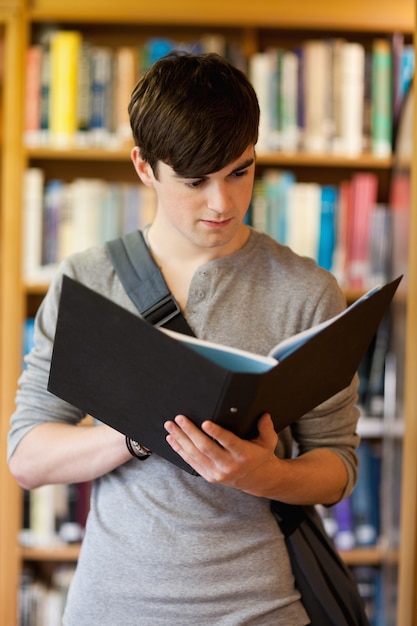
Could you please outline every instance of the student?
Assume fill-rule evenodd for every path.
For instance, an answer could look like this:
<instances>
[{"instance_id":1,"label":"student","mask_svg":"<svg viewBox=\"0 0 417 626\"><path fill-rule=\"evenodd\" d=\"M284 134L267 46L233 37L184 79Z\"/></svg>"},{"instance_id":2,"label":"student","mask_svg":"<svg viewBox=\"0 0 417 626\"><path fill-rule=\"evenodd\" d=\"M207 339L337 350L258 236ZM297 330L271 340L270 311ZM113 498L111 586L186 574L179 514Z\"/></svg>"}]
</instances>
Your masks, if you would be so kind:
<instances>
[{"instance_id":1,"label":"student","mask_svg":"<svg viewBox=\"0 0 417 626\"><path fill-rule=\"evenodd\" d=\"M9 436L9 460L12 473L27 490L47 483L93 481L91 507L80 557L68 596L63 624L67 626L202 626L300 626L310 623L294 584L284 540L270 510L270 498L290 503L335 503L350 493L357 479L356 382L277 435L267 413L259 419L257 438L247 442L207 420L199 430L183 415L174 415L165 425L170 446L201 475L193 476L152 453L143 463L132 457L121 434L105 425L77 428L83 413L46 391L62 274L70 276L132 311L138 313L121 286L104 248L94 248L74 255L63 262L39 310L36 323L35 344L22 374ZM248 227L244 221L252 193L259 114L255 93L244 74L217 55L171 54L155 63L135 87L129 108L135 146L130 154L141 183L154 189L157 197L156 217L146 230L146 242L196 336L259 353L265 353L280 340L335 314L346 305L335 279L309 259L300 257L271 238ZM298 456L292 458L295 441Z\"/></svg>"}]
</instances>

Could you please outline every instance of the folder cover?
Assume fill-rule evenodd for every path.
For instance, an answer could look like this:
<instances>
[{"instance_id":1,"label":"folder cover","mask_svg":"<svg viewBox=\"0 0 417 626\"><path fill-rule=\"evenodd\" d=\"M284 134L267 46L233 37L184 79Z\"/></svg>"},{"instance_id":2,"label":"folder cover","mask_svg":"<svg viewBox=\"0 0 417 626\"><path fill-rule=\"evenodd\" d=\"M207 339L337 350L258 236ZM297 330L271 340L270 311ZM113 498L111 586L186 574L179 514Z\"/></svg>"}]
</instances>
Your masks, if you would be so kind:
<instances>
[{"instance_id":1,"label":"folder cover","mask_svg":"<svg viewBox=\"0 0 417 626\"><path fill-rule=\"evenodd\" d=\"M167 443L164 422L182 413L199 425L209 418L244 438L256 437L258 419L263 412L271 413L275 428L279 432L298 418L349 385L394 295L401 277L377 289L340 315L279 362L260 373L234 371L214 361L68 276L64 276L62 286L48 386L50 392L135 440L189 473L195 473Z\"/></svg>"}]
</instances>

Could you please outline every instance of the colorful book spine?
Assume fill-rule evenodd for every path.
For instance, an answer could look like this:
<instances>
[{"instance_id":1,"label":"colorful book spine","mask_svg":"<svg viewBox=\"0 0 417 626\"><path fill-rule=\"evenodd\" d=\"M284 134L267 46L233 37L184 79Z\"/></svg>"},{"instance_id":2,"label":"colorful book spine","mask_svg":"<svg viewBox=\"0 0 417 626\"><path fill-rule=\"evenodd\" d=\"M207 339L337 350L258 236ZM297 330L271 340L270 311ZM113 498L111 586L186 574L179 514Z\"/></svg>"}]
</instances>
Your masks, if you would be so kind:
<instances>
[{"instance_id":1,"label":"colorful book spine","mask_svg":"<svg viewBox=\"0 0 417 626\"><path fill-rule=\"evenodd\" d=\"M378 184L377 176L373 173L369 172L359 172L352 177L352 198L351 215L349 219L349 231L348 235L349 243L347 265L347 277L349 286L353 287L362 288L366 287L369 282L370 270L370 250L372 215L377 204Z\"/></svg>"},{"instance_id":2,"label":"colorful book spine","mask_svg":"<svg viewBox=\"0 0 417 626\"><path fill-rule=\"evenodd\" d=\"M369 546L376 545L379 534L379 518L380 502L378 497L380 480L380 462L373 452L368 442L363 439L357 451L359 462L359 467L358 480L355 488L350 497L352 508L354 524L356 544L359 546Z\"/></svg>"},{"instance_id":3,"label":"colorful book spine","mask_svg":"<svg viewBox=\"0 0 417 626\"><path fill-rule=\"evenodd\" d=\"M42 74L43 47L39 44L34 44L29 47L26 54L25 98L24 137L27 145L35 145L40 142L41 118L41 96Z\"/></svg>"},{"instance_id":4,"label":"colorful book spine","mask_svg":"<svg viewBox=\"0 0 417 626\"><path fill-rule=\"evenodd\" d=\"M51 38L51 76L50 95L51 99L50 106L50 133L51 143L59 148L71 145L75 138L75 134L78 126L77 109L77 94L79 63L81 43L81 34L76 31L57 31Z\"/></svg>"},{"instance_id":5,"label":"colorful book spine","mask_svg":"<svg viewBox=\"0 0 417 626\"><path fill-rule=\"evenodd\" d=\"M336 243L336 229L337 213L338 191L335 186L327 185L321 188L320 219L319 239L317 261L320 266L331 272L334 267L334 255Z\"/></svg>"},{"instance_id":6,"label":"colorful book spine","mask_svg":"<svg viewBox=\"0 0 417 626\"><path fill-rule=\"evenodd\" d=\"M386 157L391 155L392 151L393 109L392 74L392 53L389 41L385 39L376 39L373 44L372 69L372 127L371 148L374 155L380 157Z\"/></svg>"},{"instance_id":7,"label":"colorful book spine","mask_svg":"<svg viewBox=\"0 0 417 626\"><path fill-rule=\"evenodd\" d=\"M136 46L121 46L115 50L115 73L114 88L115 105L114 109L115 119L115 132L117 137L121 143L131 140L132 134L131 130L127 104L130 100L131 94L134 86L139 77L138 74L138 50Z\"/></svg>"},{"instance_id":8,"label":"colorful book spine","mask_svg":"<svg viewBox=\"0 0 417 626\"><path fill-rule=\"evenodd\" d=\"M93 144L98 145L106 145L109 141L114 128L113 121L113 80L114 76L113 69L114 54L110 48L103 46L98 46L93 48L91 55L91 69L92 73L91 90L91 101L90 138Z\"/></svg>"}]
</instances>

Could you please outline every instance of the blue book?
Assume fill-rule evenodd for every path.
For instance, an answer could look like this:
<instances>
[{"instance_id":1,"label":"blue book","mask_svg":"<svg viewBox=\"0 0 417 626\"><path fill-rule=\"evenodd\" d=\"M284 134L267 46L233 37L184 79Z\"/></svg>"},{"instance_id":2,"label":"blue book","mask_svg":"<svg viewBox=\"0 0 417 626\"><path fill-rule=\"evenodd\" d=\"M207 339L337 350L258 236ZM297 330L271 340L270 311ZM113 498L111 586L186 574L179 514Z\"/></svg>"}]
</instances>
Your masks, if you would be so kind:
<instances>
[{"instance_id":1,"label":"blue book","mask_svg":"<svg viewBox=\"0 0 417 626\"><path fill-rule=\"evenodd\" d=\"M34 318L27 318L24 323L23 334L23 357L29 354L34 345L34 330L35 322Z\"/></svg>"},{"instance_id":2,"label":"blue book","mask_svg":"<svg viewBox=\"0 0 417 626\"><path fill-rule=\"evenodd\" d=\"M354 518L356 542L358 546L369 546L376 545L379 533L379 482L378 477L377 460L369 442L363 440L360 445L357 451L359 462L359 471L357 484L351 496L352 506Z\"/></svg>"},{"instance_id":3,"label":"blue book","mask_svg":"<svg viewBox=\"0 0 417 626\"><path fill-rule=\"evenodd\" d=\"M288 196L289 190L295 182L295 177L293 173L288 171L271 170L264 175L264 184L267 216L266 221L266 225L267 233L277 241L285 245L287 238L287 224Z\"/></svg>"},{"instance_id":4,"label":"blue book","mask_svg":"<svg viewBox=\"0 0 417 626\"><path fill-rule=\"evenodd\" d=\"M337 213L338 191L335 186L323 186L321 190L320 232L319 237L318 264L329 271L333 270L333 261L336 242L336 223Z\"/></svg>"}]
</instances>

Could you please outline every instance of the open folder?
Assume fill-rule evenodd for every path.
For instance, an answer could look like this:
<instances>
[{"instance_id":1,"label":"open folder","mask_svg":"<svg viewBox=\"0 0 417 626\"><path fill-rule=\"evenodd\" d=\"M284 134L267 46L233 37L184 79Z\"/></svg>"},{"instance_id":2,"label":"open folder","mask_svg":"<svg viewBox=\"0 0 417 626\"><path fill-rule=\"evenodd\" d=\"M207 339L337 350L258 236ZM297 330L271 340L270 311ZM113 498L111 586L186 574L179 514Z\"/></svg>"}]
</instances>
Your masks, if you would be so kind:
<instances>
[{"instance_id":1,"label":"open folder","mask_svg":"<svg viewBox=\"0 0 417 626\"><path fill-rule=\"evenodd\" d=\"M205 342L157 328L77 281L64 275L62 287L48 386L50 392L135 440L184 470L195 473L167 443L164 421L173 419L177 414L184 414L198 425L209 418L243 438L256 437L258 420L263 411L271 414L277 433L304 414L349 385L395 293L401 277L384 286L373 289L340 314L330 320L292 338L285 352L277 359L272 355L279 354L279 345L266 357Z\"/></svg>"}]
</instances>

